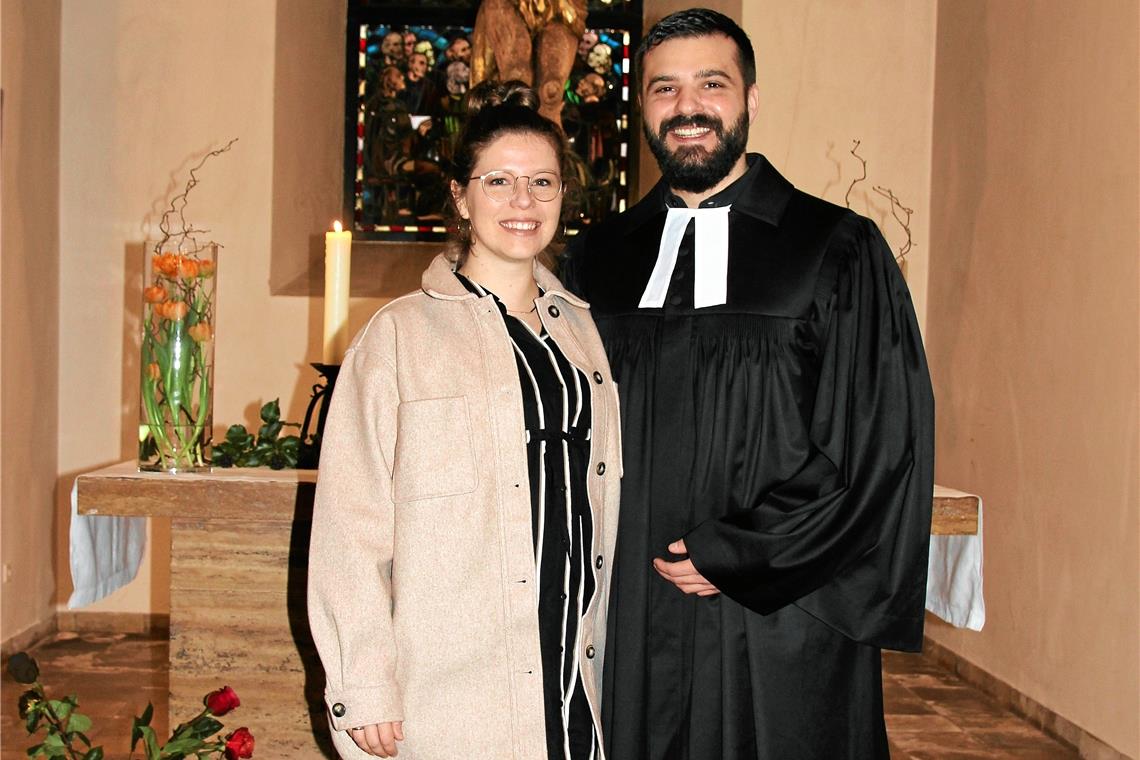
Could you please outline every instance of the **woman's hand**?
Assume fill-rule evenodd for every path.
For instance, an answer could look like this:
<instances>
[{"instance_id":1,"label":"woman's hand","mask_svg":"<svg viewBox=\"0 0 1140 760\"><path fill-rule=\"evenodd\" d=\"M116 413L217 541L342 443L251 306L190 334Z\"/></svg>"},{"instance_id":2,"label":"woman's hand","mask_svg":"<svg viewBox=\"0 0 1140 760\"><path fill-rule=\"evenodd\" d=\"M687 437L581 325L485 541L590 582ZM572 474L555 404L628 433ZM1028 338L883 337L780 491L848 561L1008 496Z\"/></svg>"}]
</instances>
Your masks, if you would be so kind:
<instances>
[{"instance_id":1,"label":"woman's hand","mask_svg":"<svg viewBox=\"0 0 1140 760\"><path fill-rule=\"evenodd\" d=\"M362 751L381 758L396 757L398 753L396 742L404 739L402 728L402 721L395 721L369 725L359 728L349 729L349 735Z\"/></svg>"}]
</instances>

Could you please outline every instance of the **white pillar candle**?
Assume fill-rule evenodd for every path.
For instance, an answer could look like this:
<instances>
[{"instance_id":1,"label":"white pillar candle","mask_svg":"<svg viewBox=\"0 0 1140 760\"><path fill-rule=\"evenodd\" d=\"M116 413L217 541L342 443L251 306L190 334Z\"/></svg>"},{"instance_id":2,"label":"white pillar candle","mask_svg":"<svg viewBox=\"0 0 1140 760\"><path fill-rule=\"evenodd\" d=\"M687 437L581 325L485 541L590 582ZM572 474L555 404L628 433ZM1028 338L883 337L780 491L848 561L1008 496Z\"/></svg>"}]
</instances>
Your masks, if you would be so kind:
<instances>
[{"instance_id":1,"label":"white pillar candle","mask_svg":"<svg viewBox=\"0 0 1140 760\"><path fill-rule=\"evenodd\" d=\"M349 341L347 321L348 313L352 231L343 230L340 221L335 221L333 230L325 233L325 294L324 311L323 364L340 364Z\"/></svg>"}]
</instances>

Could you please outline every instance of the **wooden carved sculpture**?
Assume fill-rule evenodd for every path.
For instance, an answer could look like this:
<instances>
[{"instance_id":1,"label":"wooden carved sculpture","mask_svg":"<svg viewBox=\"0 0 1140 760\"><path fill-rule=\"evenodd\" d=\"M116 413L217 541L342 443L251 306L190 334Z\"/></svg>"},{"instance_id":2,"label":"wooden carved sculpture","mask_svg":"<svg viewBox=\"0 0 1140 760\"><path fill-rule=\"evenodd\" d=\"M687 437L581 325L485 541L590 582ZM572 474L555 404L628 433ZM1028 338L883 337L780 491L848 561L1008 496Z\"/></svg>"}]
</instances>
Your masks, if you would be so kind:
<instances>
[{"instance_id":1,"label":"wooden carved sculpture","mask_svg":"<svg viewBox=\"0 0 1140 760\"><path fill-rule=\"evenodd\" d=\"M521 80L534 88L540 97L540 113L560 126L564 85L571 71L579 42L585 30L586 14L586 0L483 0L478 12L472 38L471 85L488 79Z\"/></svg>"}]
</instances>

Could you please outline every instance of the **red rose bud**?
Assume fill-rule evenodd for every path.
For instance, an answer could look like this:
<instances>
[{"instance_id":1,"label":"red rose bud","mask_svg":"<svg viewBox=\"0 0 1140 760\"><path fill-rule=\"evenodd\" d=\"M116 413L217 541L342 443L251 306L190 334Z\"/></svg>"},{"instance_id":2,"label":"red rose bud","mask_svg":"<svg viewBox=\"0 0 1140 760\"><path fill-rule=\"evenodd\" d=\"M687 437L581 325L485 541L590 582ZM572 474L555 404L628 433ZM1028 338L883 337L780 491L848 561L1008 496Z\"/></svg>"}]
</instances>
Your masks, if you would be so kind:
<instances>
[{"instance_id":1,"label":"red rose bud","mask_svg":"<svg viewBox=\"0 0 1140 760\"><path fill-rule=\"evenodd\" d=\"M249 758L253 756L254 746L254 737L246 727L241 727L226 737L225 750L225 757L229 760L238 760L241 758Z\"/></svg>"},{"instance_id":2,"label":"red rose bud","mask_svg":"<svg viewBox=\"0 0 1140 760\"><path fill-rule=\"evenodd\" d=\"M210 713L216 716L222 716L241 705L237 695L232 688L228 686L224 686L223 688L212 692L207 695L204 700L206 706Z\"/></svg>"}]
</instances>

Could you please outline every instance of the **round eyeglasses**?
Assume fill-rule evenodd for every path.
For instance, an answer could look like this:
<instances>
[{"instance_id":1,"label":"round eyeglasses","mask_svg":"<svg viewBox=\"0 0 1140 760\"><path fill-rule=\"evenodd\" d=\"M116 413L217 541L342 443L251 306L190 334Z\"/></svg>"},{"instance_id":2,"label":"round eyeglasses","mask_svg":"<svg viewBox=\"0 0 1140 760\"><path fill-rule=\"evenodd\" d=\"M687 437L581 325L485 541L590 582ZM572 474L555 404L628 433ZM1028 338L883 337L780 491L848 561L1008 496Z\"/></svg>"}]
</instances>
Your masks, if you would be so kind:
<instances>
[{"instance_id":1,"label":"round eyeglasses","mask_svg":"<svg viewBox=\"0 0 1140 760\"><path fill-rule=\"evenodd\" d=\"M526 180L526 189L535 200L545 202L553 201L562 191L562 179L557 173L547 171L539 172L531 176L523 175L517 176L511 172L503 170L495 170L482 175L469 177L467 181L479 180L484 194L489 198L497 202L508 202L515 196L518 180Z\"/></svg>"}]
</instances>

